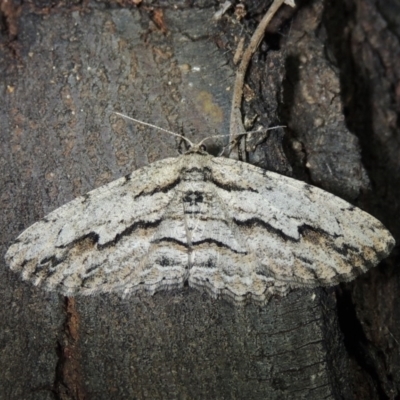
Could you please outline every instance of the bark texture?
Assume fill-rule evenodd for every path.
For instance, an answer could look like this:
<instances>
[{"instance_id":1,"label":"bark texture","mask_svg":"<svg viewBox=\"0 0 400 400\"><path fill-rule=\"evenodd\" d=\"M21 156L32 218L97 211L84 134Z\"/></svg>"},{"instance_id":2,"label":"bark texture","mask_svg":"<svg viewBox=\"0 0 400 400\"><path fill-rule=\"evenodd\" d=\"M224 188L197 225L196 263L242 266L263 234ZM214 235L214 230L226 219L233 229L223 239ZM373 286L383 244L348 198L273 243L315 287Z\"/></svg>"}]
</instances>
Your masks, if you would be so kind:
<instances>
[{"instance_id":1,"label":"bark texture","mask_svg":"<svg viewBox=\"0 0 400 400\"><path fill-rule=\"evenodd\" d=\"M337 290L293 291L285 298L273 298L265 308L250 304L239 308L191 289L125 299L112 296L66 298L29 286L0 263L0 399L322 399L393 399L400 395L400 351L399 253L397 248L386 262L351 284L341 285ZM44 4L8 2L1 3L0 105L1 257L12 239L36 220L73 198L155 160L179 154L185 146L173 137L127 123L111 113L115 110L186 135L192 142L217 133L227 133L234 73L233 58L240 35L248 38L266 9L265 2L245 1L246 16L238 22L239 10L232 9L217 23L211 19L219 3L205 0L197 3L143 1L138 7L125 3L99 2ZM399 115L400 93L400 22L397 2L371 0L299 1L296 11L284 7L273 22L249 72L243 107L246 126L282 124L289 126L282 143L281 134L254 137L248 144L250 162L310 182L350 201L379 218L399 241L400 235ZM214 145L219 150L222 140Z\"/></svg>"}]
</instances>

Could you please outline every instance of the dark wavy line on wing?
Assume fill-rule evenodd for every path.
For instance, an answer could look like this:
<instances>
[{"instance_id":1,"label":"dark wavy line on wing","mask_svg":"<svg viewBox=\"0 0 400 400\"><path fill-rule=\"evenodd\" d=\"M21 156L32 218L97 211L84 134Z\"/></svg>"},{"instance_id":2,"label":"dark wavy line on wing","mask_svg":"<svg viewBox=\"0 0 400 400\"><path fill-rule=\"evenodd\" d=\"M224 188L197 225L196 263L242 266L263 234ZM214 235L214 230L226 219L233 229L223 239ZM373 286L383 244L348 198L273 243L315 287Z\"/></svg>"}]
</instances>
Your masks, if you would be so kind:
<instances>
[{"instance_id":1,"label":"dark wavy line on wing","mask_svg":"<svg viewBox=\"0 0 400 400\"><path fill-rule=\"evenodd\" d=\"M138 194L134 196L134 199L137 199L143 196L151 196L157 193L166 193L173 189L178 185L180 184L181 180L179 176L178 177L178 178L168 184L164 186L159 186L152 190L147 192L143 191Z\"/></svg>"},{"instance_id":2,"label":"dark wavy line on wing","mask_svg":"<svg viewBox=\"0 0 400 400\"><path fill-rule=\"evenodd\" d=\"M235 250L228 245L220 241L211 238L207 238L199 241L193 242L190 244L182 242L174 238L164 237L156 240L151 243L156 243L167 242L174 243L184 247L188 249L192 249L196 246L199 246L206 243L209 244L215 244L217 247L229 249L232 252L236 254L241 254L246 255L249 253Z\"/></svg>"}]
</instances>

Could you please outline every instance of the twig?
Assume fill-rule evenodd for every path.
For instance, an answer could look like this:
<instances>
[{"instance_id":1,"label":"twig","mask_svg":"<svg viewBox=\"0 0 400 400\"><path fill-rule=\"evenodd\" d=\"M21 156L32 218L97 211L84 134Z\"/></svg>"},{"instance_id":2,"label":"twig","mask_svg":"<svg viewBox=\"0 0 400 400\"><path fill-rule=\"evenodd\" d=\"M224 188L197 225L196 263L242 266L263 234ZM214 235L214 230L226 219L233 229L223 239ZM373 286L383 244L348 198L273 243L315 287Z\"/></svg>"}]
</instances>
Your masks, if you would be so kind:
<instances>
[{"instance_id":1,"label":"twig","mask_svg":"<svg viewBox=\"0 0 400 400\"><path fill-rule=\"evenodd\" d=\"M247 48L244 53L240 64L236 73L230 119L230 142L236 140L239 135L246 131L242 121L241 106L243 95L243 89L245 76L248 66L253 55L257 49L265 34L266 28L278 9L284 4L285 4L295 7L294 0L275 0L259 24L254 33ZM243 142L237 154L231 154L231 158L239 158L238 155L241 151L244 155L245 146Z\"/></svg>"}]
</instances>

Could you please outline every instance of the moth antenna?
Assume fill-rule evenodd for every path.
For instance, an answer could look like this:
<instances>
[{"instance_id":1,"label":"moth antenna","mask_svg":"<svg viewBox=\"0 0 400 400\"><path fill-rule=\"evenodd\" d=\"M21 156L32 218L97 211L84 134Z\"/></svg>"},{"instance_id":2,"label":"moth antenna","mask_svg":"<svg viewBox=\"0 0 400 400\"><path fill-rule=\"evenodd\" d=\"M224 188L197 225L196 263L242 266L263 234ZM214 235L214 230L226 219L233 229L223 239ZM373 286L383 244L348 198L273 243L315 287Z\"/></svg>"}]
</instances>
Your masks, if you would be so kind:
<instances>
[{"instance_id":1,"label":"moth antenna","mask_svg":"<svg viewBox=\"0 0 400 400\"><path fill-rule=\"evenodd\" d=\"M118 112L112 112L122 117L142 125L159 130L172 135L180 138L184 140L192 147L195 145L188 139L182 135L157 126L128 116L120 113Z\"/></svg>"},{"instance_id":2,"label":"moth antenna","mask_svg":"<svg viewBox=\"0 0 400 400\"><path fill-rule=\"evenodd\" d=\"M239 136L246 135L254 133L262 133L271 130L282 128L286 128L286 126L274 126L276 127L272 127L255 131L248 131L241 133L236 136L237 139ZM230 136L230 134L218 134L220 135L215 135L209 136L205 138L200 141L197 146L201 146L206 140L214 138L221 137Z\"/></svg>"}]
</instances>

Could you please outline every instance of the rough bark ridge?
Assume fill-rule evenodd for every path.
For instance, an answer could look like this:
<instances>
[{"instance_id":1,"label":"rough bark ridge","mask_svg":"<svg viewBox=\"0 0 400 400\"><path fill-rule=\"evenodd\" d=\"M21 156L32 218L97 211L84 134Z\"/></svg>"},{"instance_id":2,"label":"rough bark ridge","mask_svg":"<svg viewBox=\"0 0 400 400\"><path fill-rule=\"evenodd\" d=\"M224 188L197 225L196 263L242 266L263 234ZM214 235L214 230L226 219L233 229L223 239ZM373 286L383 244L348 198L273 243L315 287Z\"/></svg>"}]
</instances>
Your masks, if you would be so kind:
<instances>
[{"instance_id":1,"label":"rough bark ridge","mask_svg":"<svg viewBox=\"0 0 400 400\"><path fill-rule=\"evenodd\" d=\"M0 399L171 399L180 398L250 399L394 398L400 394L400 319L398 257L398 252L366 276L337 290L295 291L283 298L274 298L263 308L251 304L239 308L196 291L186 290L122 300L114 296L68 299L25 285L1 263ZM171 137L127 123L110 115L115 110L182 133L195 142L214 133L227 133L234 71L232 60L240 36L248 38L266 9L265 2L245 2L246 17L238 21L244 10L233 7L216 23L211 19L219 5L212 0L189 3L143 1L138 8L122 3L55 4L44 9L32 3L2 5L0 122L2 139L0 159L1 215L1 257L16 234L50 211L81 194L157 159L177 155L183 145ZM335 2L299 1L296 12L283 8L274 20L259 53L253 59L246 86L243 107L246 126L285 124L290 129L283 141L280 135L257 137L248 145L250 162L312 183L343 197L379 218L398 239L400 235L399 132L400 31L396 1L343 0Z\"/></svg>"}]
</instances>

